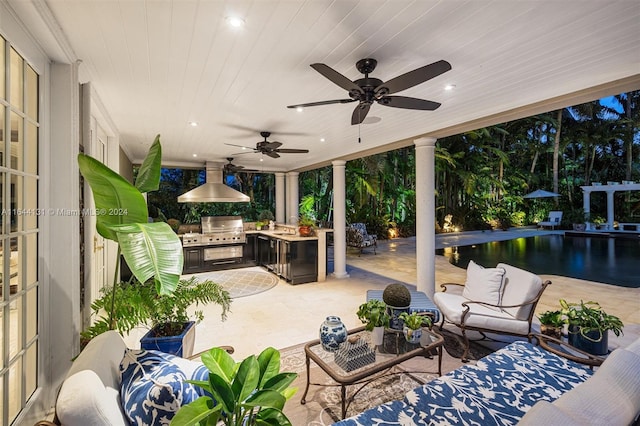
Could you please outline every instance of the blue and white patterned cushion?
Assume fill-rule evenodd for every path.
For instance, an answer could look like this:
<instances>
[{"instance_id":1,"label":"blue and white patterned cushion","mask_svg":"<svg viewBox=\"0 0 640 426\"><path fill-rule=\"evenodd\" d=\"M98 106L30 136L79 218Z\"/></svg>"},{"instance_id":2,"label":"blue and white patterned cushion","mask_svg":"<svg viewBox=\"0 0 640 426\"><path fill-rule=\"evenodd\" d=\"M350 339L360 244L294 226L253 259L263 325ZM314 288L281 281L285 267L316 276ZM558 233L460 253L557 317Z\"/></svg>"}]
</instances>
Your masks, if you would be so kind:
<instances>
[{"instance_id":1,"label":"blue and white patterned cushion","mask_svg":"<svg viewBox=\"0 0 640 426\"><path fill-rule=\"evenodd\" d=\"M186 380L208 380L208 370L203 364L191 361L158 351L137 350L127 349L120 366L120 371L122 378L120 395L124 413L132 425L168 425L173 417L180 407L193 401L205 393L200 387L187 383Z\"/></svg>"},{"instance_id":2,"label":"blue and white patterned cushion","mask_svg":"<svg viewBox=\"0 0 640 426\"><path fill-rule=\"evenodd\" d=\"M476 365L464 366L407 393L401 405L384 404L337 423L335 425L443 425L447 424L466 425L515 425L538 400L553 401L591 376L593 372L581 365L549 353L527 342L516 342L478 361Z\"/></svg>"}]
</instances>

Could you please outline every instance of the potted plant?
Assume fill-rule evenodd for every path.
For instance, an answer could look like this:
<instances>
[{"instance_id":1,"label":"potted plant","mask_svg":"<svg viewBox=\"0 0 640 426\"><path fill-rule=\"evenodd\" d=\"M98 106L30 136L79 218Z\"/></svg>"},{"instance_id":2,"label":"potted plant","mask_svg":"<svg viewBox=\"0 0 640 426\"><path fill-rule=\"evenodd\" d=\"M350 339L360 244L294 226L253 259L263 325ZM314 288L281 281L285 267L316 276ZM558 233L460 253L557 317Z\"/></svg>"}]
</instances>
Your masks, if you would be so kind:
<instances>
[{"instance_id":1,"label":"potted plant","mask_svg":"<svg viewBox=\"0 0 640 426\"><path fill-rule=\"evenodd\" d=\"M430 317L416 312L411 313L403 312L398 316L404 322L403 333L408 343L419 343L422 336L422 327L425 326L431 328L432 323Z\"/></svg>"},{"instance_id":2,"label":"potted plant","mask_svg":"<svg viewBox=\"0 0 640 426\"><path fill-rule=\"evenodd\" d=\"M265 224L261 221L257 221L255 224L256 228L256 230L262 230L262 228L264 225Z\"/></svg>"},{"instance_id":3,"label":"potted plant","mask_svg":"<svg viewBox=\"0 0 640 426\"><path fill-rule=\"evenodd\" d=\"M565 322L562 312L563 311L557 310L555 311L546 311L537 316L541 324L541 333L547 335L558 338L561 338Z\"/></svg>"},{"instance_id":4,"label":"potted plant","mask_svg":"<svg viewBox=\"0 0 640 426\"><path fill-rule=\"evenodd\" d=\"M203 314L201 310L193 312L193 319L188 315L187 310L192 304L218 303L222 308L221 318L225 321L230 308L231 298L228 292L218 284L210 280L199 282L194 276L187 280L180 280L174 292L169 295L158 295L148 299L147 307L151 329L141 339L141 348L159 350L183 357L190 357L193 353L195 338L195 325L203 320Z\"/></svg>"},{"instance_id":5,"label":"potted plant","mask_svg":"<svg viewBox=\"0 0 640 426\"><path fill-rule=\"evenodd\" d=\"M586 228L586 221L587 219L585 214L584 209L580 208L578 209L572 209L564 218L572 227L574 231L583 232Z\"/></svg>"},{"instance_id":6,"label":"potted plant","mask_svg":"<svg viewBox=\"0 0 640 426\"><path fill-rule=\"evenodd\" d=\"M209 371L209 381L188 381L203 388L210 396L203 396L192 402L181 407L171 421L170 425L177 426L194 425L198 424L215 425L219 422L227 426L279 425L286 426L292 424L282 410L286 402L298 389L288 387L297 377L298 373L280 372L280 352L270 346L258 356L252 355L237 364L226 351L220 348L214 348L202 354L201 359Z\"/></svg>"},{"instance_id":7,"label":"potted plant","mask_svg":"<svg viewBox=\"0 0 640 426\"><path fill-rule=\"evenodd\" d=\"M261 222L263 227L268 225L270 230L273 230L274 226L274 217L273 213L269 210L261 210L258 218L260 222Z\"/></svg>"},{"instance_id":8,"label":"potted plant","mask_svg":"<svg viewBox=\"0 0 640 426\"><path fill-rule=\"evenodd\" d=\"M377 346L383 343L384 328L389 326L390 316L387 311L387 307L384 302L376 299L372 299L360 305L357 314L358 318L365 324L365 329L372 332L372 337L373 344Z\"/></svg>"},{"instance_id":9,"label":"potted plant","mask_svg":"<svg viewBox=\"0 0 640 426\"><path fill-rule=\"evenodd\" d=\"M100 235L117 243L116 270L112 287L112 293L117 291L119 280L118 266L121 253L132 273L140 283L153 282L157 295L166 295L172 293L178 284L183 266L182 245L179 238L170 226L164 222L148 222L149 212L142 193L157 190L159 186L162 150L159 135L155 139L138 171L134 186L100 161L80 153L77 158L80 172L92 190L96 213L96 230ZM108 315L106 322L110 330L116 328L114 304L107 309ZM128 291L135 291L135 286Z\"/></svg>"},{"instance_id":10,"label":"potted plant","mask_svg":"<svg viewBox=\"0 0 640 426\"><path fill-rule=\"evenodd\" d=\"M383 292L383 301L388 307L390 318L390 328L398 330L402 330L403 326L398 316L403 312L408 312L410 307L411 299L411 295L408 289L403 285L399 283L393 283L386 286Z\"/></svg>"},{"instance_id":11,"label":"potted plant","mask_svg":"<svg viewBox=\"0 0 640 426\"><path fill-rule=\"evenodd\" d=\"M194 276L187 280L180 280L175 290L169 295L158 295L151 282L141 284L134 279L128 283L119 283L114 291L109 287L102 289L102 296L92 303L92 313L97 316L114 306L113 328L124 334L139 326L148 325L151 329L141 339L141 348L146 349L153 349L183 357L192 356L195 337L195 325L204 319L202 311L196 311L189 317L188 308L194 304L216 303L222 307L221 318L225 321L230 308L231 299L228 292L215 282L208 280L199 282ZM95 321L92 326L82 333L83 338L89 339L110 329L109 318L101 315Z\"/></svg>"},{"instance_id":12,"label":"potted plant","mask_svg":"<svg viewBox=\"0 0 640 426\"><path fill-rule=\"evenodd\" d=\"M608 331L613 331L616 336L622 335L623 323L617 316L607 314L598 303L592 301L576 303L569 303L561 298L560 303L563 314L568 324L568 341L571 345L594 355L604 355L608 353Z\"/></svg>"},{"instance_id":13,"label":"potted plant","mask_svg":"<svg viewBox=\"0 0 640 426\"><path fill-rule=\"evenodd\" d=\"M313 235L313 228L315 225L315 220L313 217L303 214L299 216L298 224L300 237L301 236L305 237Z\"/></svg>"}]
</instances>

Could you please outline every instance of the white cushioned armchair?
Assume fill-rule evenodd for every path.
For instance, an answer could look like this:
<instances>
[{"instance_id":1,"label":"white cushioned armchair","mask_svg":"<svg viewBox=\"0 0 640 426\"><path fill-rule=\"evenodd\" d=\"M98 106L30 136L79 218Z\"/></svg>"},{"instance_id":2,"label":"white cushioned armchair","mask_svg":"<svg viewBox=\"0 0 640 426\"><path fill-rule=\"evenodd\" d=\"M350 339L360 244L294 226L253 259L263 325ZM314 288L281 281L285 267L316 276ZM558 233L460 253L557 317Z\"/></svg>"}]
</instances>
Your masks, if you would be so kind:
<instances>
[{"instance_id":1,"label":"white cushioned armchair","mask_svg":"<svg viewBox=\"0 0 640 426\"><path fill-rule=\"evenodd\" d=\"M519 268L502 263L498 264L496 268L484 268L470 261L467 271L467 279L465 284L446 283L441 285L444 290L434 295L434 301L442 315L441 328L445 321L455 325L461 329L465 345L462 361L466 362L469 349L469 341L465 331L470 330L478 331L484 336L484 332L521 336L529 338L534 310L544 290L551 282L542 280L539 276Z\"/></svg>"}]
</instances>

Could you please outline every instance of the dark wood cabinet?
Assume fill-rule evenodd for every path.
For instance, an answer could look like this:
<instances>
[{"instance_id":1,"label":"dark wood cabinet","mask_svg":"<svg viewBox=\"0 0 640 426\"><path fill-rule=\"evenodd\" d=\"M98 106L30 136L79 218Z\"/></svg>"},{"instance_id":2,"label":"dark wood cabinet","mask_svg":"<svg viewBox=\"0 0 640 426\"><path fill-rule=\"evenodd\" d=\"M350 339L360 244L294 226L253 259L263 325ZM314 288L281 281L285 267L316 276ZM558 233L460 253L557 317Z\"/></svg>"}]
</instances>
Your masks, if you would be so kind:
<instances>
[{"instance_id":1,"label":"dark wood cabinet","mask_svg":"<svg viewBox=\"0 0 640 426\"><path fill-rule=\"evenodd\" d=\"M196 272L202 269L204 260L202 248L198 247L194 247L192 248L184 248L183 251L184 258L183 273L189 273Z\"/></svg>"},{"instance_id":2,"label":"dark wood cabinet","mask_svg":"<svg viewBox=\"0 0 640 426\"><path fill-rule=\"evenodd\" d=\"M246 238L246 243L243 247L242 257L226 259L215 259L205 260L205 251L209 246L187 247L183 249L184 261L183 274L246 267L255 265L262 266L292 284L298 284L317 281L318 273L318 241L314 239L291 241L260 234L248 234Z\"/></svg>"},{"instance_id":3,"label":"dark wood cabinet","mask_svg":"<svg viewBox=\"0 0 640 426\"><path fill-rule=\"evenodd\" d=\"M317 281L318 246L318 240L292 241L261 235L257 236L257 251L258 265L265 267L270 271L292 284L298 284Z\"/></svg>"},{"instance_id":4,"label":"dark wood cabinet","mask_svg":"<svg viewBox=\"0 0 640 426\"><path fill-rule=\"evenodd\" d=\"M271 254L270 246L271 238L267 236L262 235L258 235L257 240L257 261L258 265L264 267L269 268L270 262L270 252Z\"/></svg>"},{"instance_id":5,"label":"dark wood cabinet","mask_svg":"<svg viewBox=\"0 0 640 426\"><path fill-rule=\"evenodd\" d=\"M258 252L257 245L257 235L253 234L247 234L246 237L246 243L244 247L243 256L243 262L248 266L252 266L256 265L258 260L257 256Z\"/></svg>"},{"instance_id":6,"label":"dark wood cabinet","mask_svg":"<svg viewBox=\"0 0 640 426\"><path fill-rule=\"evenodd\" d=\"M317 270L318 258L318 240L310 240L308 241L293 241L289 243L288 258L288 281L292 284L297 284L317 281L318 272Z\"/></svg>"}]
</instances>

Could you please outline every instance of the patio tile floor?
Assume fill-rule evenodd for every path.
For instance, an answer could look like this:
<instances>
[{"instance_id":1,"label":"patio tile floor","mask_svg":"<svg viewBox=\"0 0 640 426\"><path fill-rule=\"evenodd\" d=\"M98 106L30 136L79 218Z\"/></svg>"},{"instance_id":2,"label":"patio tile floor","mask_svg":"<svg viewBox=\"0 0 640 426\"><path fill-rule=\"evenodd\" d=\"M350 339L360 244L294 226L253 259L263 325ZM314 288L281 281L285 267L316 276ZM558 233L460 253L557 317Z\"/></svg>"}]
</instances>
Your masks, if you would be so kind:
<instances>
[{"instance_id":1,"label":"patio tile floor","mask_svg":"<svg viewBox=\"0 0 640 426\"><path fill-rule=\"evenodd\" d=\"M329 276L326 282L292 285L280 280L272 290L252 296L234 300L228 320L221 323L219 307L213 306L204 308L205 320L197 326L195 352L202 351L216 345L233 345L236 350L234 358L239 360L251 354L256 354L269 345L281 349L317 338L320 325L328 315L338 315L349 329L361 325L355 314L358 306L365 301L367 289L384 289L388 283L397 282L416 285L415 238L379 240L377 256L366 250L360 257L357 250L347 250L347 271L351 277L344 279L336 279ZM611 346L626 345L640 335L640 289L626 288L564 277L542 275L543 279L549 279L554 283L545 291L536 312L558 308L558 299L563 298L571 301L588 300L598 301L607 312L619 316L625 324L625 336L616 339L614 335L610 336ZM465 245L562 231L541 231L530 228L506 231L467 232L454 234L437 234L436 239L437 248L455 245ZM449 263L443 256L436 256L436 292L442 282L465 282L466 271ZM146 330L134 330L126 339L129 347L139 347L139 338Z\"/></svg>"}]
</instances>

